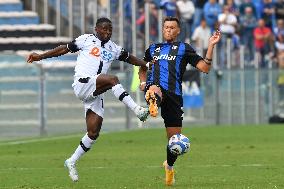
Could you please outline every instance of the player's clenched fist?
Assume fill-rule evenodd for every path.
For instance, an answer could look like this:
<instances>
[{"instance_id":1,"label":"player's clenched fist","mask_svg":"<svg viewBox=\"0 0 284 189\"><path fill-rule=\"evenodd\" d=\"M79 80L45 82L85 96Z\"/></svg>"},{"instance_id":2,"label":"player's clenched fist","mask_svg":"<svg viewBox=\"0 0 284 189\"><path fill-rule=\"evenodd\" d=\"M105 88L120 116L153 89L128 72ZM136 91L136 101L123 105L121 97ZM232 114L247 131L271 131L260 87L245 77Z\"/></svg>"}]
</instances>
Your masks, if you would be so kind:
<instances>
[{"instance_id":1,"label":"player's clenched fist","mask_svg":"<svg viewBox=\"0 0 284 189\"><path fill-rule=\"evenodd\" d=\"M37 61L41 60L41 56L39 54L35 53L32 53L28 56L27 61L28 63L32 63L33 61Z\"/></svg>"}]
</instances>

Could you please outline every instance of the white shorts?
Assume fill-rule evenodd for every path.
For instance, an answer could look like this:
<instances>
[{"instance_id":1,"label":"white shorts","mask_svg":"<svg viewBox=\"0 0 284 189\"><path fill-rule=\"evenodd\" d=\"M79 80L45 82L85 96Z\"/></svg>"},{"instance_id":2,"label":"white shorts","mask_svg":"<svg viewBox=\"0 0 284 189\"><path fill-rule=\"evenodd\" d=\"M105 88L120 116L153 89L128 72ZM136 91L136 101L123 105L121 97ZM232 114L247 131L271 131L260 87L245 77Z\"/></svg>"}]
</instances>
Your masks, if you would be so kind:
<instances>
[{"instance_id":1,"label":"white shorts","mask_svg":"<svg viewBox=\"0 0 284 189\"><path fill-rule=\"evenodd\" d=\"M96 80L99 75L95 75L97 76L87 77L90 79L77 77L74 78L74 82L72 85L75 95L82 101L83 101L85 112L85 117L88 110L89 109L91 110L98 115L103 118L104 112L104 106L103 108L104 102L104 96L103 94L95 96L92 94L95 92L96 88Z\"/></svg>"}]
</instances>

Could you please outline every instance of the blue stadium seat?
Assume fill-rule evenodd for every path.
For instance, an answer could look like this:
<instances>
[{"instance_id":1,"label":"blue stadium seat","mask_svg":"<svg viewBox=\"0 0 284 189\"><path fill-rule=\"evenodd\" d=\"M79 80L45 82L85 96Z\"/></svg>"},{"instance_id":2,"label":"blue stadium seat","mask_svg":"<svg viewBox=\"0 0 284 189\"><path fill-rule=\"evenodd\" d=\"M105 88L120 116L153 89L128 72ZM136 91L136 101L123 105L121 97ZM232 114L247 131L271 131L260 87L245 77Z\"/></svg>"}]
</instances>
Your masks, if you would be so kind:
<instances>
[{"instance_id":1,"label":"blue stadium seat","mask_svg":"<svg viewBox=\"0 0 284 189\"><path fill-rule=\"evenodd\" d=\"M39 18L37 14L37 13L29 11L23 11L21 12L0 12L0 25L5 25L3 24L10 25L14 25L19 24L17 25L32 24L39 24Z\"/></svg>"},{"instance_id":2,"label":"blue stadium seat","mask_svg":"<svg viewBox=\"0 0 284 189\"><path fill-rule=\"evenodd\" d=\"M54 48L59 45L68 43L71 39L64 37L60 37L56 36L56 30L55 26L48 24L40 24L40 20L38 14L32 11L22 11L23 5L20 0L0 0L0 33L2 34L0 38L0 51L19 51L44 50L48 50ZM75 60L75 57L66 57L65 60Z\"/></svg>"},{"instance_id":3,"label":"blue stadium seat","mask_svg":"<svg viewBox=\"0 0 284 189\"><path fill-rule=\"evenodd\" d=\"M23 10L23 4L20 2L16 2L12 3L14 2L10 2L4 3L6 2L2 2L1 4L0 2L0 11L8 11L6 12L18 11L18 12Z\"/></svg>"},{"instance_id":4,"label":"blue stadium seat","mask_svg":"<svg viewBox=\"0 0 284 189\"><path fill-rule=\"evenodd\" d=\"M0 64L1 67L1 63L7 63L12 64L20 62L25 62L25 58L24 57L19 55L20 56L18 56L14 54L0 54L0 61L1 59Z\"/></svg>"}]
</instances>

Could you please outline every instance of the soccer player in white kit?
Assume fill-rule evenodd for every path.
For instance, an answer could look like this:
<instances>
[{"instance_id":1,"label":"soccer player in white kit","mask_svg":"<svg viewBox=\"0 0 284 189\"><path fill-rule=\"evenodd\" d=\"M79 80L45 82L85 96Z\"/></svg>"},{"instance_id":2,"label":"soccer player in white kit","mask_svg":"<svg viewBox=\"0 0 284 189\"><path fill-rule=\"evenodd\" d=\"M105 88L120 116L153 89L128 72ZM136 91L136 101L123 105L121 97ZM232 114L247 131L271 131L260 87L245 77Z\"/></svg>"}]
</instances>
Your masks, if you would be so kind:
<instances>
[{"instance_id":1,"label":"soccer player in white kit","mask_svg":"<svg viewBox=\"0 0 284 189\"><path fill-rule=\"evenodd\" d=\"M61 45L51 50L41 54L32 53L28 56L27 61L29 63L52 57L56 57L67 53L80 51L75 69L74 82L72 85L75 94L84 104L87 128L87 132L81 140L79 145L71 157L66 160L64 164L68 169L70 178L74 181L78 181L78 174L75 165L76 161L85 153L88 151L95 142L99 135L103 120L104 109L103 104L104 99L102 94L107 90L112 89L113 94L133 111L141 121L145 121L149 113L148 108L144 108L136 104L120 83L117 76L105 74L113 61L116 60L124 61L137 66L149 67L149 64L135 57L121 47L110 40L112 33L112 22L107 18L99 18L96 23L95 32L97 34L85 34L80 36L66 45Z\"/></svg>"}]
</instances>

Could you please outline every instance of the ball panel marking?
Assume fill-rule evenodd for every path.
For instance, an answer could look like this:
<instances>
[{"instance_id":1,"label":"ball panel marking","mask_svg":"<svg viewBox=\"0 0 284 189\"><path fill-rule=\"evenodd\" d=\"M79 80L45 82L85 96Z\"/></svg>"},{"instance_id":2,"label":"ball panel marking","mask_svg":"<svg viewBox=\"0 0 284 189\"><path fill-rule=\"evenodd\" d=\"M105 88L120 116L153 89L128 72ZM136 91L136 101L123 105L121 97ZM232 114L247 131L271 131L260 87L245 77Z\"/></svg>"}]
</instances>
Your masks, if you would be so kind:
<instances>
[{"instance_id":1,"label":"ball panel marking","mask_svg":"<svg viewBox=\"0 0 284 189\"><path fill-rule=\"evenodd\" d=\"M170 152L176 155L181 155L189 151L190 145L190 141L187 137L182 134L177 134L173 135L170 139L168 144L169 148Z\"/></svg>"}]
</instances>

